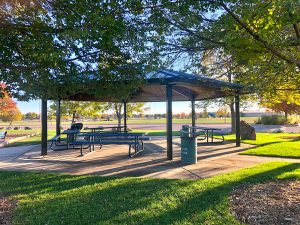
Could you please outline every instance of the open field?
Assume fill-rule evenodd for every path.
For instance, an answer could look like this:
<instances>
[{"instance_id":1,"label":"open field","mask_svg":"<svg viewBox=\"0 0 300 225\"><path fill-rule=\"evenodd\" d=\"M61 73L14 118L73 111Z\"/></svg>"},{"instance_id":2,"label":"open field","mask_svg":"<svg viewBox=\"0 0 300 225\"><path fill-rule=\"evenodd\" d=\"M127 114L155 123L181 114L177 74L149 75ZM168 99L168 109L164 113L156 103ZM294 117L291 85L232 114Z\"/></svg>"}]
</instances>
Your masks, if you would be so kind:
<instances>
[{"instance_id":1,"label":"open field","mask_svg":"<svg viewBox=\"0 0 300 225\"><path fill-rule=\"evenodd\" d=\"M127 125L142 124L166 124L166 119L164 118L160 118L162 119L128 119L127 123L129 124ZM225 123L230 124L232 119L228 118L200 118L195 121L199 124L216 124ZM24 121L17 121L12 123L11 127L18 126L28 126L30 127L35 126L40 126L40 121L36 120L28 121L22 120ZM112 121L83 121L84 125L90 125L117 124L116 120ZM191 123L191 119L177 119L173 118L173 124L189 124ZM242 117L241 120L244 120L249 123L254 123L254 121L258 118L256 117ZM62 121L62 125L70 125L71 121ZM9 126L9 123L0 122L0 126ZM54 120L52 121L48 121L48 125L55 125L55 121Z\"/></svg>"},{"instance_id":2,"label":"open field","mask_svg":"<svg viewBox=\"0 0 300 225\"><path fill-rule=\"evenodd\" d=\"M134 178L117 178L93 176L76 176L57 174L42 173L0 172L0 187L2 194L18 201L17 209L13 214L13 224L17 225L56 224L170 224L241 224L230 212L228 196L233 189L242 185L254 184L272 180L300 179L300 164L276 163L261 164L252 168L242 170L232 173L218 176L211 178L192 181L188 180L169 180Z\"/></svg>"},{"instance_id":3,"label":"open field","mask_svg":"<svg viewBox=\"0 0 300 225\"><path fill-rule=\"evenodd\" d=\"M284 157L291 158L300 158L300 134L276 133L257 133L257 140L253 141L254 140L242 140L243 143L257 145L257 147L249 149L244 152L240 153L241 154L251 155L266 156ZM40 139L41 139L40 135L36 135L38 136L31 137L8 145L8 147L12 147L25 145L40 144ZM133 132L143 132L147 134L145 135L152 136L166 136L166 130L133 130ZM225 140L235 141L235 136L233 135L225 135ZM49 139L55 136L55 130L48 130L48 137ZM179 131L174 131L173 134L174 136L179 135ZM39 132L38 130L26 131L29 132ZM12 131L15 133L21 132L23 131Z\"/></svg>"}]
</instances>

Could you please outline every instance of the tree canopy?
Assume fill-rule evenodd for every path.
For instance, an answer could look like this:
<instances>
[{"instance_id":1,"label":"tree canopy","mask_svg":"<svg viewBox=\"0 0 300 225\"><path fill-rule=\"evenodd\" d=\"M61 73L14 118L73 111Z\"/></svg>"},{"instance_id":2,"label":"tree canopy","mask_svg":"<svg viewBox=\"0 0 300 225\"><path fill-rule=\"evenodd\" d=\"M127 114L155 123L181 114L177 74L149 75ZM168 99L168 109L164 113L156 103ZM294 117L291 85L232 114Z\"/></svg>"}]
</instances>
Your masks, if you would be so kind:
<instances>
[{"instance_id":1,"label":"tree canopy","mask_svg":"<svg viewBox=\"0 0 300 225\"><path fill-rule=\"evenodd\" d=\"M145 17L140 16L139 2L127 0L121 1L91 1L77 0L73 1L63 0L54 1L48 0L41 1L5 1L1 3L0 14L0 47L1 51L0 72L0 79L6 82L13 95L19 99L42 98L55 99L84 90L97 96L109 91L111 95L124 98L137 87L146 72L149 65L154 65L149 58L145 61L145 54L148 48L146 38L147 33L144 29Z\"/></svg>"},{"instance_id":2,"label":"tree canopy","mask_svg":"<svg viewBox=\"0 0 300 225\"><path fill-rule=\"evenodd\" d=\"M105 109L108 110L113 110L118 120L118 126L121 126L121 121L124 116L124 103L106 103L105 105ZM132 113L141 113L145 111L145 103L126 103L126 108L127 116L130 117L134 114Z\"/></svg>"},{"instance_id":3,"label":"tree canopy","mask_svg":"<svg viewBox=\"0 0 300 225\"><path fill-rule=\"evenodd\" d=\"M219 60L215 60L215 65L231 65L229 72L233 75L238 75L236 81L248 85L254 86L259 92L272 91L280 84L285 83L296 84L296 89L300 89L300 23L300 3L296 0L287 1L283 0L262 1L250 0L228 0L224 1L218 0L204 0L202 1L180 1L172 2L156 9L157 25L158 23L160 28L164 27L163 35L159 35L159 49L168 61L178 67L178 64L181 68L200 71L204 68L201 62L207 53L213 52L218 54L222 53L223 57Z\"/></svg>"},{"instance_id":4,"label":"tree canopy","mask_svg":"<svg viewBox=\"0 0 300 225\"><path fill-rule=\"evenodd\" d=\"M0 98L0 119L4 122L10 122L11 125L13 121L17 121L22 119L22 115L16 103L11 97L8 92L7 93L6 87L4 84L0 84L2 98Z\"/></svg>"},{"instance_id":5,"label":"tree canopy","mask_svg":"<svg viewBox=\"0 0 300 225\"><path fill-rule=\"evenodd\" d=\"M73 101L62 101L61 104L61 112L60 110L61 115L66 116L70 116L72 119L72 125L75 121L76 117L84 116L89 117L93 117L104 111L105 109L103 104L98 102L93 102ZM54 116L56 112L57 102L51 102L49 114Z\"/></svg>"},{"instance_id":6,"label":"tree canopy","mask_svg":"<svg viewBox=\"0 0 300 225\"><path fill-rule=\"evenodd\" d=\"M296 89L300 89L300 12L300 4L298 0L274 0L270 1L240 0L165 1L144 1L129 0L109 1L59 0L55 1L45 0L24 2L18 1L3 1L0 10L0 47L2 51L0 65L0 78L7 82L8 86L18 98L57 98L82 91L96 95L110 94L125 99L138 88L145 73L151 69L161 66L174 66L179 69L192 70L199 72L203 71L202 59L210 52L222 53L222 63L230 62L230 73L235 76L237 82L253 86L260 92L270 92L277 88L278 84L296 84Z\"/></svg>"},{"instance_id":7,"label":"tree canopy","mask_svg":"<svg viewBox=\"0 0 300 225\"><path fill-rule=\"evenodd\" d=\"M284 112L286 119L288 115L296 113L300 113L300 92L296 91L279 90L274 93L265 94L261 100L260 104L263 106L276 112Z\"/></svg>"}]
</instances>

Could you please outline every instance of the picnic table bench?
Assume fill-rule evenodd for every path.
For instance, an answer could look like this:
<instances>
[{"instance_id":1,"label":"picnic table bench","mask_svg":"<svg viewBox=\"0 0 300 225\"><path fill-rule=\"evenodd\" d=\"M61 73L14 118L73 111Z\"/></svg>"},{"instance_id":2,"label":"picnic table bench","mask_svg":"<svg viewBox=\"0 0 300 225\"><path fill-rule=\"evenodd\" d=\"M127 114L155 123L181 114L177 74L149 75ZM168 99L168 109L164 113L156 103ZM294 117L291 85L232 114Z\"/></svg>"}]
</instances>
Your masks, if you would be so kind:
<instances>
[{"instance_id":1,"label":"picnic table bench","mask_svg":"<svg viewBox=\"0 0 300 225\"><path fill-rule=\"evenodd\" d=\"M76 136L81 132L78 130L74 130L68 129L70 130L65 130L59 135L57 135L50 139L49 142L51 142L50 147L51 150L58 151L66 150L70 149L74 149L75 148L74 144L72 147L71 144L75 139L76 141ZM66 138L63 139L60 135L66 135ZM65 141L65 143L62 143L62 141Z\"/></svg>"},{"instance_id":2,"label":"picnic table bench","mask_svg":"<svg viewBox=\"0 0 300 225\"><path fill-rule=\"evenodd\" d=\"M71 143L74 145L80 145L80 154L83 155L83 147L84 145L88 145L90 147L90 151L94 150L94 146L99 144L101 149L103 145L109 145L113 144L120 145L127 145L129 146L129 150L128 154L130 158L144 150L144 141L146 140L150 140L150 138L145 136L144 137L144 133L104 133L88 132L84 133L85 132L78 134L78 137L84 137L84 138L80 140L76 140ZM134 150L132 153L132 146Z\"/></svg>"}]
</instances>

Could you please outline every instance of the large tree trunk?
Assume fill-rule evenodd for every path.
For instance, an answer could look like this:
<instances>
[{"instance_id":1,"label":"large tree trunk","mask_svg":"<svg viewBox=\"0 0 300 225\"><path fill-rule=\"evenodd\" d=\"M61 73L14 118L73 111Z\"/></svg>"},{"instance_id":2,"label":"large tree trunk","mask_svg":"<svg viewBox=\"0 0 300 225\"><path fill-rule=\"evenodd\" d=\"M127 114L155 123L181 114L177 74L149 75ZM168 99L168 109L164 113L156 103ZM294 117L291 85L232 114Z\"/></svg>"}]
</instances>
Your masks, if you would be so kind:
<instances>
[{"instance_id":1,"label":"large tree trunk","mask_svg":"<svg viewBox=\"0 0 300 225\"><path fill-rule=\"evenodd\" d=\"M75 120L76 112L73 112L72 115L72 120L71 124L74 124L75 122Z\"/></svg>"},{"instance_id":2,"label":"large tree trunk","mask_svg":"<svg viewBox=\"0 0 300 225\"><path fill-rule=\"evenodd\" d=\"M286 111L285 110L284 115L287 122L288 116L288 112Z\"/></svg>"},{"instance_id":3,"label":"large tree trunk","mask_svg":"<svg viewBox=\"0 0 300 225\"><path fill-rule=\"evenodd\" d=\"M231 121L231 133L235 133L236 131L236 120L235 113L234 104L234 100L232 99L230 103L230 107Z\"/></svg>"},{"instance_id":4,"label":"large tree trunk","mask_svg":"<svg viewBox=\"0 0 300 225\"><path fill-rule=\"evenodd\" d=\"M121 126L122 116L122 111L121 113L122 107L122 105L118 103L115 103L115 108L114 106L116 114L118 122L118 126Z\"/></svg>"}]
</instances>

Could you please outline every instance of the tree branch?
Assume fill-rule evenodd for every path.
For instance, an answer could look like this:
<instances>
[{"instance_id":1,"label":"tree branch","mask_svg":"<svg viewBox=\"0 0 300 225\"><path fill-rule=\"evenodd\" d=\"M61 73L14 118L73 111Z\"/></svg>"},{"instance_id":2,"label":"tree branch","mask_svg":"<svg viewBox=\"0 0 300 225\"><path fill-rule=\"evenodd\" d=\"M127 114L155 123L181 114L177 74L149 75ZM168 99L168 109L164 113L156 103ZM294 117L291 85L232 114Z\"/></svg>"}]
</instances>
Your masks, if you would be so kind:
<instances>
[{"instance_id":1,"label":"tree branch","mask_svg":"<svg viewBox=\"0 0 300 225\"><path fill-rule=\"evenodd\" d=\"M28 66L12 65L4 64L0 63L0 68L9 69L16 70L14 69L21 70L31 70L41 68L37 66Z\"/></svg>"},{"instance_id":2,"label":"tree branch","mask_svg":"<svg viewBox=\"0 0 300 225\"><path fill-rule=\"evenodd\" d=\"M212 2L219 3L230 16L241 26L256 40L260 43L268 50L276 56L282 59L287 62L287 63L296 65L299 69L300 67L300 61L298 60L293 59L283 54L273 46L271 45L265 40L258 35L260 34L258 34L249 27L237 16L227 7L225 3L213 0Z\"/></svg>"},{"instance_id":3,"label":"tree branch","mask_svg":"<svg viewBox=\"0 0 300 225\"><path fill-rule=\"evenodd\" d=\"M185 31L190 34L197 37L198 38L205 41L219 45L225 44L224 43L217 41L211 39L200 35L187 28L180 24L179 23L178 21L174 22L173 23L170 19L166 18L165 18L167 22L176 27L180 29Z\"/></svg>"}]
</instances>

